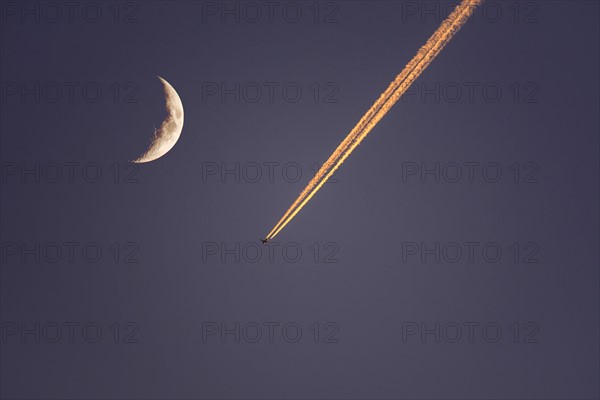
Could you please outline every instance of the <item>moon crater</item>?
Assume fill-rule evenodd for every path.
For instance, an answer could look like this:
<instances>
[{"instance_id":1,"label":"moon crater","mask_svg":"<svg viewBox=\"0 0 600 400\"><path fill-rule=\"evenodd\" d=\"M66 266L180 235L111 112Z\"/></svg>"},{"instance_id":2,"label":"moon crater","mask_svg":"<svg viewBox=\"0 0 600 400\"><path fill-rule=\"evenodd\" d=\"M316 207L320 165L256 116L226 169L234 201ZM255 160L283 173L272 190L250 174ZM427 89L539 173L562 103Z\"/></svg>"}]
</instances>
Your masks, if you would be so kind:
<instances>
[{"instance_id":1,"label":"moon crater","mask_svg":"<svg viewBox=\"0 0 600 400\"><path fill-rule=\"evenodd\" d=\"M149 146L145 153L132 162L136 163L145 163L156 160L161 157L174 147L178 140L182 131L184 120L184 109L180 97L172 86L162 77L158 76L158 79L162 82L165 98L165 104L167 115L158 129L155 130Z\"/></svg>"}]
</instances>

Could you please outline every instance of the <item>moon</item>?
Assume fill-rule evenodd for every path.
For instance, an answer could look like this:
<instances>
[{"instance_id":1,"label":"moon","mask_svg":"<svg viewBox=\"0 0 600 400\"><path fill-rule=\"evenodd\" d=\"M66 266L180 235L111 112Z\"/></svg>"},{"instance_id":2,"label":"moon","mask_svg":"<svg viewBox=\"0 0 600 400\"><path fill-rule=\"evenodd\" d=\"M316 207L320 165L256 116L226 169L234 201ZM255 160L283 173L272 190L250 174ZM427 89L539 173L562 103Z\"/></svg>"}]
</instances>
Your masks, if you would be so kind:
<instances>
[{"instance_id":1,"label":"moon","mask_svg":"<svg viewBox=\"0 0 600 400\"><path fill-rule=\"evenodd\" d=\"M184 122L184 109L180 97L176 91L166 80L159 76L156 77L162 82L165 98L165 106L168 114L158 129L155 130L148 149L138 158L131 162L136 163L145 163L153 161L161 157L174 147L178 140L182 131Z\"/></svg>"}]
</instances>

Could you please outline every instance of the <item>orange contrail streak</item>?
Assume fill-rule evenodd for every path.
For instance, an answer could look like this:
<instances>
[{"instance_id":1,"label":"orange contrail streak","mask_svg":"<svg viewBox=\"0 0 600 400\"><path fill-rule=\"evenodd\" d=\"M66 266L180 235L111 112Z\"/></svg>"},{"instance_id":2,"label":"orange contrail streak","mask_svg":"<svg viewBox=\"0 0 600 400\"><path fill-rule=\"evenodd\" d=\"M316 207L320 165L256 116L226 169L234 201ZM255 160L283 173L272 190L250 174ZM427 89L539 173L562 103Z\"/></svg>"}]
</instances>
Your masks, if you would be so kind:
<instances>
[{"instance_id":1,"label":"orange contrail streak","mask_svg":"<svg viewBox=\"0 0 600 400\"><path fill-rule=\"evenodd\" d=\"M274 238L294 217L316 193L360 143L429 65L470 17L474 9L480 4L482 0L463 0L456 8L444 21L390 85L361 119L323 165L306 187L266 237L266 241Z\"/></svg>"}]
</instances>

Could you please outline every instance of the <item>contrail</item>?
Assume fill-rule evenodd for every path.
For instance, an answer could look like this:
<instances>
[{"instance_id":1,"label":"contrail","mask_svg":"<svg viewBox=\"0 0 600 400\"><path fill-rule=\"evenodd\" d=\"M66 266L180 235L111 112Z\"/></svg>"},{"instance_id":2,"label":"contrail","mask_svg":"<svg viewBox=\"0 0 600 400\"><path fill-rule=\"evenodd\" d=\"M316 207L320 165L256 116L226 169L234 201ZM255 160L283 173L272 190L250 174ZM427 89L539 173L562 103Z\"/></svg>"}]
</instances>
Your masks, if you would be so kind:
<instances>
[{"instance_id":1,"label":"contrail","mask_svg":"<svg viewBox=\"0 0 600 400\"><path fill-rule=\"evenodd\" d=\"M279 221L268 234L264 240L271 240L284 228L324 184L390 109L429 65L464 24L472 14L474 10L483 0L463 0L432 35L428 40L425 45L421 47L415 56L382 94L379 98L361 119L323 165Z\"/></svg>"}]
</instances>

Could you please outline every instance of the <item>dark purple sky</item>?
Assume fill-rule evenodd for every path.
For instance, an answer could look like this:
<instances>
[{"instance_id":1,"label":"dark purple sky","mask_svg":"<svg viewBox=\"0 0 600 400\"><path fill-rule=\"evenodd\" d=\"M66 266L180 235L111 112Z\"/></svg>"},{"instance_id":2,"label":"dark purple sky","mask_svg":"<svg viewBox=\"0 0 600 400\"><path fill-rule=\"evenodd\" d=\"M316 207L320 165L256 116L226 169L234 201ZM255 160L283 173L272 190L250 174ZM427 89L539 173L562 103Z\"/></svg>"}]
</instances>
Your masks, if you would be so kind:
<instances>
[{"instance_id":1,"label":"dark purple sky","mask_svg":"<svg viewBox=\"0 0 600 400\"><path fill-rule=\"evenodd\" d=\"M1 280L0 397L9 399L168 398L588 399L599 397L599 55L599 3L594 1L487 1L335 175L338 181L327 184L268 247L258 242L281 216L321 164L432 33L455 2L379 1L212 2L208 1L69 2L1 1L0 6L0 117ZM126 163L140 155L165 114L158 74L168 80L180 94L185 110L185 124L179 143L162 159L137 167Z\"/></svg>"}]
</instances>

